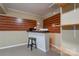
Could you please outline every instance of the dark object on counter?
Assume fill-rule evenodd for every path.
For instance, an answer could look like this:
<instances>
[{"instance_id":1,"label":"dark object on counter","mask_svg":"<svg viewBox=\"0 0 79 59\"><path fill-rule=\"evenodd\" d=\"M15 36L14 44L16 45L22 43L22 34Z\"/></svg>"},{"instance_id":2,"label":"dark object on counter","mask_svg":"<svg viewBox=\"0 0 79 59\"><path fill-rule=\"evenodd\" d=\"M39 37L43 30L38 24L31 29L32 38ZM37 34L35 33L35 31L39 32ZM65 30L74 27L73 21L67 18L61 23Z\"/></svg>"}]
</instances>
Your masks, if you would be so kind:
<instances>
[{"instance_id":1,"label":"dark object on counter","mask_svg":"<svg viewBox=\"0 0 79 59\"><path fill-rule=\"evenodd\" d=\"M37 48L36 42L36 38L32 37L29 37L28 40L28 46L26 46L31 48L31 52L32 50L32 48L35 44L35 48Z\"/></svg>"},{"instance_id":2,"label":"dark object on counter","mask_svg":"<svg viewBox=\"0 0 79 59\"><path fill-rule=\"evenodd\" d=\"M30 27L29 31L32 31L37 29L31 28Z\"/></svg>"}]
</instances>

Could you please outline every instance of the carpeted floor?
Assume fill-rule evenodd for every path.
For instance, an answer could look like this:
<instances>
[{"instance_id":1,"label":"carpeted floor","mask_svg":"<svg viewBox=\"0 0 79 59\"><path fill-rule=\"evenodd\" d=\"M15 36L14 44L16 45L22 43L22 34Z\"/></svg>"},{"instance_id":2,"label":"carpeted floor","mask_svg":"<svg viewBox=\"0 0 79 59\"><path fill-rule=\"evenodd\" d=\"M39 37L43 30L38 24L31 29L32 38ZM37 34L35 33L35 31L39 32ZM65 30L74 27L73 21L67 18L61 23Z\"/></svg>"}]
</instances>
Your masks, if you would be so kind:
<instances>
[{"instance_id":1,"label":"carpeted floor","mask_svg":"<svg viewBox=\"0 0 79 59\"><path fill-rule=\"evenodd\" d=\"M0 51L0 56L60 56L60 54L53 50L51 52L51 50L47 52L46 53L38 49L33 48L33 51L30 51L29 47L28 49L26 45L23 46L13 47L12 48L2 49Z\"/></svg>"}]
</instances>

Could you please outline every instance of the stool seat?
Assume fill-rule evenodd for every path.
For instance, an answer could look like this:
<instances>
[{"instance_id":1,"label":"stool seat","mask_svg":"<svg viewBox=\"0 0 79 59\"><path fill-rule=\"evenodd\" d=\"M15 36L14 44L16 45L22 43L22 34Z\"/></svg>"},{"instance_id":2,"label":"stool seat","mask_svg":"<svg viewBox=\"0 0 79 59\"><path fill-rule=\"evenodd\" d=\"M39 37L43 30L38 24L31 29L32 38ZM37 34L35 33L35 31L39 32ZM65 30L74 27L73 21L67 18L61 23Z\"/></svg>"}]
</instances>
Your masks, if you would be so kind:
<instances>
[{"instance_id":1,"label":"stool seat","mask_svg":"<svg viewBox=\"0 0 79 59\"><path fill-rule=\"evenodd\" d=\"M35 48L37 48L36 42L36 38L32 37L29 37L28 40L28 46L26 46L31 48L31 52L32 50L32 48L35 44Z\"/></svg>"}]
</instances>

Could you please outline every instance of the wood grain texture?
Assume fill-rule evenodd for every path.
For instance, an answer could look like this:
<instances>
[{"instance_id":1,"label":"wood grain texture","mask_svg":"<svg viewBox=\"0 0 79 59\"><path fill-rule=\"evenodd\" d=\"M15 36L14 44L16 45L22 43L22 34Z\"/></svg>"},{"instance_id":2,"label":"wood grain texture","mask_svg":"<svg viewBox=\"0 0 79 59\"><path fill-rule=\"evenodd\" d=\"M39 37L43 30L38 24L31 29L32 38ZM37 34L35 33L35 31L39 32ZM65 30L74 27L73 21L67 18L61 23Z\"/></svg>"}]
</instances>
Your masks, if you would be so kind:
<instances>
[{"instance_id":1,"label":"wood grain texture","mask_svg":"<svg viewBox=\"0 0 79 59\"><path fill-rule=\"evenodd\" d=\"M79 24L74 25L76 26L76 30L79 30Z\"/></svg>"},{"instance_id":2,"label":"wood grain texture","mask_svg":"<svg viewBox=\"0 0 79 59\"><path fill-rule=\"evenodd\" d=\"M61 7L62 7L62 13L64 13L68 12L72 10L74 10L74 3L62 3L58 5Z\"/></svg>"},{"instance_id":3,"label":"wood grain texture","mask_svg":"<svg viewBox=\"0 0 79 59\"><path fill-rule=\"evenodd\" d=\"M59 3L58 6L63 8L63 7L67 6L68 3Z\"/></svg>"},{"instance_id":4,"label":"wood grain texture","mask_svg":"<svg viewBox=\"0 0 79 59\"><path fill-rule=\"evenodd\" d=\"M74 3L76 4L76 8L79 8L79 3Z\"/></svg>"},{"instance_id":5,"label":"wood grain texture","mask_svg":"<svg viewBox=\"0 0 79 59\"><path fill-rule=\"evenodd\" d=\"M52 24L59 25L60 25L60 13L57 14L48 18L43 21L43 26L44 28L48 28L49 31L53 33L60 33L60 26L57 26L53 27Z\"/></svg>"},{"instance_id":6,"label":"wood grain texture","mask_svg":"<svg viewBox=\"0 0 79 59\"><path fill-rule=\"evenodd\" d=\"M15 17L5 16L0 15L0 31L6 31L6 30L10 31L23 30L29 30L29 28L32 28L36 26L36 21L34 20L24 19L20 19ZM19 20L22 20L22 22L19 22Z\"/></svg>"},{"instance_id":7,"label":"wood grain texture","mask_svg":"<svg viewBox=\"0 0 79 59\"><path fill-rule=\"evenodd\" d=\"M69 25L64 25L62 26L62 30L79 30L79 24L73 24ZM75 27L75 28L74 29L74 27Z\"/></svg>"},{"instance_id":8,"label":"wood grain texture","mask_svg":"<svg viewBox=\"0 0 79 59\"><path fill-rule=\"evenodd\" d=\"M74 25L64 25L66 26L62 26L62 30L74 30Z\"/></svg>"}]
</instances>

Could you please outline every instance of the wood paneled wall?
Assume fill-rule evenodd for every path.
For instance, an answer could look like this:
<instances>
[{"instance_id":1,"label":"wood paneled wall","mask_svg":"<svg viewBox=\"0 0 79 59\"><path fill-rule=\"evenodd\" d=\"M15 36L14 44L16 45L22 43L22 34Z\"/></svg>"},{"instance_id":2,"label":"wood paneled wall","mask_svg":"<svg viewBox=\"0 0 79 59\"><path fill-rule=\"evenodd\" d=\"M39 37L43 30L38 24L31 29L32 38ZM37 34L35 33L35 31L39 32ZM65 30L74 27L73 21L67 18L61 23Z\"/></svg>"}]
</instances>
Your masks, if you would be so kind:
<instances>
[{"instance_id":1,"label":"wood paneled wall","mask_svg":"<svg viewBox=\"0 0 79 59\"><path fill-rule=\"evenodd\" d=\"M74 25L63 25L62 28L62 30L74 30Z\"/></svg>"},{"instance_id":2,"label":"wood paneled wall","mask_svg":"<svg viewBox=\"0 0 79 59\"><path fill-rule=\"evenodd\" d=\"M60 13L57 14L48 18L43 21L43 26L44 28L48 28L49 31L53 33L60 33L60 26L56 26L54 27L52 26L53 24L58 25L60 25Z\"/></svg>"},{"instance_id":3,"label":"wood paneled wall","mask_svg":"<svg viewBox=\"0 0 79 59\"><path fill-rule=\"evenodd\" d=\"M36 26L36 21L34 20L24 19L20 19L15 17L5 16L0 15L0 31L4 31L8 30L8 31L21 30L29 30L29 28L32 28Z\"/></svg>"},{"instance_id":4,"label":"wood paneled wall","mask_svg":"<svg viewBox=\"0 0 79 59\"><path fill-rule=\"evenodd\" d=\"M62 13L64 13L68 12L72 10L74 10L74 3L60 3L59 6L62 7Z\"/></svg>"},{"instance_id":5,"label":"wood paneled wall","mask_svg":"<svg viewBox=\"0 0 79 59\"><path fill-rule=\"evenodd\" d=\"M79 30L79 24L74 24L70 25L64 25L62 26L62 30ZM74 29L74 27L75 27L75 28Z\"/></svg>"}]
</instances>

